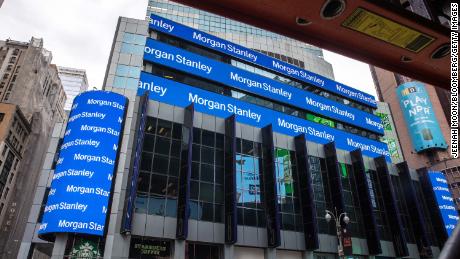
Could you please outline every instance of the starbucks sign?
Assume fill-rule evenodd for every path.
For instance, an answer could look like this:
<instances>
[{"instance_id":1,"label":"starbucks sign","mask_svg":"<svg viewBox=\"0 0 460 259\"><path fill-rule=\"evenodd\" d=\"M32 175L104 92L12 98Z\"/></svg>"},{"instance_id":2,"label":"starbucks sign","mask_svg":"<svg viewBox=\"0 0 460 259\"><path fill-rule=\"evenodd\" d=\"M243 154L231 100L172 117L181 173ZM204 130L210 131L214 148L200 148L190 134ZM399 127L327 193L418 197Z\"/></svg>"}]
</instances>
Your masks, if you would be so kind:
<instances>
[{"instance_id":1,"label":"starbucks sign","mask_svg":"<svg viewBox=\"0 0 460 259\"><path fill-rule=\"evenodd\" d=\"M143 239L134 237L131 239L130 250L130 258L155 258L170 257L170 241L166 241L149 239Z\"/></svg>"},{"instance_id":2,"label":"starbucks sign","mask_svg":"<svg viewBox=\"0 0 460 259\"><path fill-rule=\"evenodd\" d=\"M101 256L96 243L88 240L81 240L75 245L70 254L70 258L75 259L100 258Z\"/></svg>"}]
</instances>

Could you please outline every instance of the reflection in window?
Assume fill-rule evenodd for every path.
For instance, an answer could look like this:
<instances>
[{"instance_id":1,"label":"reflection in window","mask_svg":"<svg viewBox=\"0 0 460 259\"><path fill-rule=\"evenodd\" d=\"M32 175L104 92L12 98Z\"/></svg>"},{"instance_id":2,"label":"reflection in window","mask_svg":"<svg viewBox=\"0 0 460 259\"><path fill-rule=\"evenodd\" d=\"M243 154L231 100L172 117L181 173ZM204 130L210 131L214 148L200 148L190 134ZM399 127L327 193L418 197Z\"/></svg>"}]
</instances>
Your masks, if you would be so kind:
<instances>
[{"instance_id":1,"label":"reflection in window","mask_svg":"<svg viewBox=\"0 0 460 259\"><path fill-rule=\"evenodd\" d=\"M223 223L223 176L224 172L223 167L223 145L220 145L223 134L216 133L198 128L193 128L192 167L190 187L190 219Z\"/></svg>"},{"instance_id":2,"label":"reflection in window","mask_svg":"<svg viewBox=\"0 0 460 259\"><path fill-rule=\"evenodd\" d=\"M340 173L343 191L343 195L345 207L345 211L350 219L347 229L350 231L352 236L357 237L365 237L364 225L363 222L359 200L357 188L351 164L339 163Z\"/></svg>"},{"instance_id":3,"label":"reflection in window","mask_svg":"<svg viewBox=\"0 0 460 259\"><path fill-rule=\"evenodd\" d=\"M327 170L325 160L324 158L309 156L309 170L311 175L314 201L316 208L317 217L317 221L319 233L335 235L336 234L334 225L329 223L325 220L325 210L333 210L330 194L328 180Z\"/></svg>"},{"instance_id":4,"label":"reflection in window","mask_svg":"<svg viewBox=\"0 0 460 259\"><path fill-rule=\"evenodd\" d=\"M276 148L275 151L275 165L278 199L281 217L281 229L295 231L303 231L300 205L295 181L297 172L296 173L295 158L295 152L286 149Z\"/></svg>"},{"instance_id":5,"label":"reflection in window","mask_svg":"<svg viewBox=\"0 0 460 259\"><path fill-rule=\"evenodd\" d=\"M176 217L178 186L178 178L180 167L180 160L179 158L181 150L182 125L151 117L147 117L143 147L140 168L135 206L135 213L145 213L153 215Z\"/></svg>"},{"instance_id":6,"label":"reflection in window","mask_svg":"<svg viewBox=\"0 0 460 259\"><path fill-rule=\"evenodd\" d=\"M261 144L254 142L237 138L236 143L237 147L236 162L236 173L237 195L237 208L238 224L257 227L265 227L265 216L261 199L260 172L259 166L262 159L260 156Z\"/></svg>"}]
</instances>

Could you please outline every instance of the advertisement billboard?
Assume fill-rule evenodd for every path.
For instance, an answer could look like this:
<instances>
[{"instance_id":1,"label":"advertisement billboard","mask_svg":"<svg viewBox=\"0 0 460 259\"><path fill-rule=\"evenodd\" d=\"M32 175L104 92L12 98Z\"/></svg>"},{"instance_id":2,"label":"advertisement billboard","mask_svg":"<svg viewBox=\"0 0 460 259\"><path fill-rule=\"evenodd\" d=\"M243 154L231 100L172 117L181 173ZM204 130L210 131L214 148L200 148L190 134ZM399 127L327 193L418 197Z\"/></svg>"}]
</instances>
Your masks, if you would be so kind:
<instances>
[{"instance_id":1,"label":"advertisement billboard","mask_svg":"<svg viewBox=\"0 0 460 259\"><path fill-rule=\"evenodd\" d=\"M430 149L447 149L447 145L437 120L428 94L423 84L419 82L408 82L401 85L396 88L397 94L407 127L413 146L416 152L419 152Z\"/></svg>"},{"instance_id":2,"label":"advertisement billboard","mask_svg":"<svg viewBox=\"0 0 460 259\"><path fill-rule=\"evenodd\" d=\"M391 161L386 144L343 131L269 109L215 93L193 87L144 72L141 72L138 93L139 96L143 95L145 91L150 91L149 99L181 107L185 107L193 103L196 111L224 118L228 117L235 114L237 122L246 124L260 128L272 124L273 131L292 136L297 136L301 134L305 134L307 140L321 144L325 144L334 141L338 149L350 151L360 148L364 155L374 158L382 155L386 157L387 161Z\"/></svg>"},{"instance_id":3,"label":"advertisement billboard","mask_svg":"<svg viewBox=\"0 0 460 259\"><path fill-rule=\"evenodd\" d=\"M151 29L180 38L187 41L194 43L221 53L227 54L236 58L250 62L257 65L262 66L268 69L318 87L330 92L343 96L372 107L377 107L376 101L374 96L368 94L353 88L337 82L315 73L303 69L253 50L233 43L204 32L186 26L156 15L151 14L149 25Z\"/></svg>"},{"instance_id":4,"label":"advertisement billboard","mask_svg":"<svg viewBox=\"0 0 460 259\"><path fill-rule=\"evenodd\" d=\"M383 135L384 131L383 126L379 117L371 113L367 113L360 110L331 100L308 91L291 86L245 70L192 53L182 49L174 47L152 39L147 39L144 54L144 60L150 61L165 66L223 84L266 98L274 100L332 118Z\"/></svg>"},{"instance_id":5,"label":"advertisement billboard","mask_svg":"<svg viewBox=\"0 0 460 259\"><path fill-rule=\"evenodd\" d=\"M78 95L74 100L61 147L59 153L59 157L52 180L48 197L39 231L39 235L47 239L46 234L64 232L81 233L102 236L104 231L114 175L128 98L116 93L103 91L89 91Z\"/></svg>"},{"instance_id":6,"label":"advertisement billboard","mask_svg":"<svg viewBox=\"0 0 460 259\"><path fill-rule=\"evenodd\" d=\"M449 237L451 235L459 219L455 204L454 205L453 199L448 187L447 181L445 177L442 172L434 171L429 171L428 173L430 182L434 192L436 201L446 230Z\"/></svg>"}]
</instances>

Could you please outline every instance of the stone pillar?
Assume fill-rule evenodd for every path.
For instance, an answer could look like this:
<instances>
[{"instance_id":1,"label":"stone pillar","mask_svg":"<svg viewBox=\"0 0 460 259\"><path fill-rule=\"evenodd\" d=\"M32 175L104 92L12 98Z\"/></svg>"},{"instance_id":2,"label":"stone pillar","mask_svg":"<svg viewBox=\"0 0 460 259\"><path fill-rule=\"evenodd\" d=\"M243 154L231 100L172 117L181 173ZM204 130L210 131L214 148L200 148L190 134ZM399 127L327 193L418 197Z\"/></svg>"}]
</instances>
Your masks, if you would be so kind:
<instances>
[{"instance_id":1,"label":"stone pillar","mask_svg":"<svg viewBox=\"0 0 460 259\"><path fill-rule=\"evenodd\" d=\"M306 251L302 252L302 259L314 259L314 256L313 251Z\"/></svg>"},{"instance_id":2,"label":"stone pillar","mask_svg":"<svg viewBox=\"0 0 460 259\"><path fill-rule=\"evenodd\" d=\"M276 259L276 248L266 248L264 252L264 258L267 259Z\"/></svg>"},{"instance_id":3,"label":"stone pillar","mask_svg":"<svg viewBox=\"0 0 460 259\"><path fill-rule=\"evenodd\" d=\"M68 237L68 234L66 233L57 233L53 248L51 259L62 259L64 256L65 251Z\"/></svg>"},{"instance_id":4,"label":"stone pillar","mask_svg":"<svg viewBox=\"0 0 460 259\"><path fill-rule=\"evenodd\" d=\"M223 259L233 259L234 257L234 245L229 245L225 244L224 247L224 254L223 252L224 256Z\"/></svg>"},{"instance_id":5,"label":"stone pillar","mask_svg":"<svg viewBox=\"0 0 460 259\"><path fill-rule=\"evenodd\" d=\"M185 257L186 241L184 240L177 240L177 238L174 242L174 259L185 259Z\"/></svg>"}]
</instances>

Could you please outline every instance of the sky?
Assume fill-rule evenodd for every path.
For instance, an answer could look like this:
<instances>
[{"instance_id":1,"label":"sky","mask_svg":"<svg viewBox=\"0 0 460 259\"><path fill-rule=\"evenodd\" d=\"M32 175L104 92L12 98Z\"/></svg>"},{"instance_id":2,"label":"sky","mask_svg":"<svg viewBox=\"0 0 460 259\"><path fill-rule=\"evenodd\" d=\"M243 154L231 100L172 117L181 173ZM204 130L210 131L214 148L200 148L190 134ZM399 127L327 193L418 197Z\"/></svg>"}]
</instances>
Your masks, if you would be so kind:
<instances>
[{"instance_id":1,"label":"sky","mask_svg":"<svg viewBox=\"0 0 460 259\"><path fill-rule=\"evenodd\" d=\"M53 53L53 63L59 66L78 68L86 70L90 87L101 88L103 81L117 22L119 16L141 19L144 19L148 0L5 0L0 10L0 40L10 39L28 42L32 36L44 39L44 47ZM371 75L367 64L325 50L324 55L326 60L332 64L336 81L358 89L375 96L375 90Z\"/></svg>"}]
</instances>

